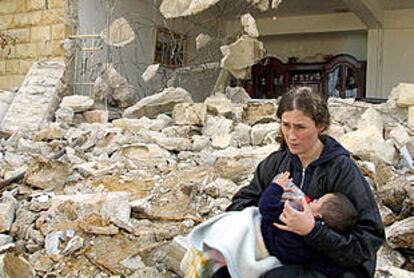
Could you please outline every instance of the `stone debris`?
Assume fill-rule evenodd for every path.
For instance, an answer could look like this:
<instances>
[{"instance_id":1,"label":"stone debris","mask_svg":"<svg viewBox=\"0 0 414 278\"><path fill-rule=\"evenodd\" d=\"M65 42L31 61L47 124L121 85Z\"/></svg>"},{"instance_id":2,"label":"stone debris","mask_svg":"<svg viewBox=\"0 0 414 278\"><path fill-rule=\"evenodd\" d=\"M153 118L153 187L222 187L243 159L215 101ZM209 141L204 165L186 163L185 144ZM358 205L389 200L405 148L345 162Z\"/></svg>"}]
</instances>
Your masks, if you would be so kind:
<instances>
[{"instance_id":1,"label":"stone debris","mask_svg":"<svg viewBox=\"0 0 414 278\"><path fill-rule=\"evenodd\" d=\"M124 17L121 17L112 22L110 26L102 31L100 35L107 44L113 46L118 47L122 47L134 41L136 36L132 28Z\"/></svg>"},{"instance_id":2,"label":"stone debris","mask_svg":"<svg viewBox=\"0 0 414 278\"><path fill-rule=\"evenodd\" d=\"M157 73L160 66L159 64L151 64L153 65L149 65L145 71L144 71L142 75L142 80L143 78L144 82L147 82L153 79Z\"/></svg>"},{"instance_id":3,"label":"stone debris","mask_svg":"<svg viewBox=\"0 0 414 278\"><path fill-rule=\"evenodd\" d=\"M83 112L92 109L94 105L94 100L87 96L77 95L73 95L71 96L67 96L62 99L62 101L59 106L62 108L71 109L75 112Z\"/></svg>"},{"instance_id":4,"label":"stone debris","mask_svg":"<svg viewBox=\"0 0 414 278\"><path fill-rule=\"evenodd\" d=\"M16 205L15 201L12 199L5 197L4 197L0 199L0 232L6 232L10 231L11 226L13 223L15 217ZM1 245L4 245L11 242L3 242L5 243Z\"/></svg>"},{"instance_id":5,"label":"stone debris","mask_svg":"<svg viewBox=\"0 0 414 278\"><path fill-rule=\"evenodd\" d=\"M202 33L200 33L196 38L196 47L198 50L206 46L212 39L210 35Z\"/></svg>"},{"instance_id":6,"label":"stone debris","mask_svg":"<svg viewBox=\"0 0 414 278\"><path fill-rule=\"evenodd\" d=\"M106 102L111 106L122 108L126 108L136 103L137 99L137 95L133 89L129 85L127 79L120 74L114 67L112 64L108 64L105 69L100 76L97 77L94 84L94 88L93 99L98 102L100 106L104 106Z\"/></svg>"},{"instance_id":7,"label":"stone debris","mask_svg":"<svg viewBox=\"0 0 414 278\"><path fill-rule=\"evenodd\" d=\"M6 91L0 90L0 122L2 121L7 111L15 96L15 93L13 92Z\"/></svg>"},{"instance_id":8,"label":"stone debris","mask_svg":"<svg viewBox=\"0 0 414 278\"><path fill-rule=\"evenodd\" d=\"M219 2L221 0L205 0L201 1L197 0L163 0L160 7L160 11L162 15L166 18L173 18L192 15L199 13L205 10Z\"/></svg>"},{"instance_id":9,"label":"stone debris","mask_svg":"<svg viewBox=\"0 0 414 278\"><path fill-rule=\"evenodd\" d=\"M179 88L169 87L164 90L163 92L143 98L134 105L126 109L123 114L123 118L139 118L143 116L150 118L156 118L159 114L167 112L172 112L174 105L176 104L185 102L192 103L193 101L190 93L183 89Z\"/></svg>"},{"instance_id":10,"label":"stone debris","mask_svg":"<svg viewBox=\"0 0 414 278\"><path fill-rule=\"evenodd\" d=\"M36 131L43 127L52 117L59 103L60 94L63 89L63 84L60 80L64 77L65 66L64 62L60 60L54 60L50 61L42 61L34 63L23 81L3 119L0 126L2 130L7 130Z\"/></svg>"},{"instance_id":11,"label":"stone debris","mask_svg":"<svg viewBox=\"0 0 414 278\"><path fill-rule=\"evenodd\" d=\"M235 77L239 79L245 79L251 66L255 64L263 58L265 51L262 43L256 39L246 35L242 35L237 41L232 44L222 46L220 49L224 57L222 58L221 63L221 67L227 70Z\"/></svg>"},{"instance_id":12,"label":"stone debris","mask_svg":"<svg viewBox=\"0 0 414 278\"><path fill-rule=\"evenodd\" d=\"M239 188L248 184L258 163L279 147L280 125L276 117L278 101L250 99L241 88L226 88L226 94L215 94L201 103L194 103L189 92L172 87L157 95L142 99L135 105L126 109L123 118L109 119L107 111L90 106L91 99L75 96L76 101L62 100L76 105L62 105L56 113L56 121L33 133L14 132L10 137L0 140L0 182L19 175L25 177L0 187L0 260L0 272L7 273L6 277L17 277L16 268L30 277L52 275L56 277L177 277L180 273L180 261L187 247L186 236L195 225L224 211ZM348 147L374 191L386 230L387 242L378 253L377 277L410 277L414 258L410 250L414 247L413 224L414 177L411 167L400 151L404 146L409 156L414 149L414 132L408 125L408 108L395 105L397 98L382 104L373 104L330 97L328 105L332 112L331 134ZM75 121L72 115L83 115Z\"/></svg>"},{"instance_id":13,"label":"stone debris","mask_svg":"<svg viewBox=\"0 0 414 278\"><path fill-rule=\"evenodd\" d=\"M282 2L282 0L272 0L271 9L277 9Z\"/></svg>"},{"instance_id":14,"label":"stone debris","mask_svg":"<svg viewBox=\"0 0 414 278\"><path fill-rule=\"evenodd\" d=\"M250 37L255 38L259 37L259 32L257 28L256 22L252 15L249 13L248 13L241 16L241 23L244 29L244 30Z\"/></svg>"},{"instance_id":15,"label":"stone debris","mask_svg":"<svg viewBox=\"0 0 414 278\"><path fill-rule=\"evenodd\" d=\"M225 94L229 100L230 99L232 103L246 103L250 101L251 99L251 98L243 87L227 87L225 93Z\"/></svg>"}]
</instances>

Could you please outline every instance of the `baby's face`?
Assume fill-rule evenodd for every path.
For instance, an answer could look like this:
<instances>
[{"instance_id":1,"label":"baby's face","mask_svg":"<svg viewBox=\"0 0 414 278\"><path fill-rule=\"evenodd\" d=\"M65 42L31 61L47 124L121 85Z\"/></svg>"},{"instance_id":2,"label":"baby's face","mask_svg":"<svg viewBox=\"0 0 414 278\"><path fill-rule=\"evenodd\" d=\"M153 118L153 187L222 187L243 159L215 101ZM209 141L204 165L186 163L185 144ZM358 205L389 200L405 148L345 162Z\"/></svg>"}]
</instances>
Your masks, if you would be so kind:
<instances>
[{"instance_id":1,"label":"baby's face","mask_svg":"<svg viewBox=\"0 0 414 278\"><path fill-rule=\"evenodd\" d=\"M322 215L322 207L323 203L334 196L333 194L326 194L321 197L322 198L316 199L315 199L310 203L309 204L310 207L314 217L321 217Z\"/></svg>"}]
</instances>

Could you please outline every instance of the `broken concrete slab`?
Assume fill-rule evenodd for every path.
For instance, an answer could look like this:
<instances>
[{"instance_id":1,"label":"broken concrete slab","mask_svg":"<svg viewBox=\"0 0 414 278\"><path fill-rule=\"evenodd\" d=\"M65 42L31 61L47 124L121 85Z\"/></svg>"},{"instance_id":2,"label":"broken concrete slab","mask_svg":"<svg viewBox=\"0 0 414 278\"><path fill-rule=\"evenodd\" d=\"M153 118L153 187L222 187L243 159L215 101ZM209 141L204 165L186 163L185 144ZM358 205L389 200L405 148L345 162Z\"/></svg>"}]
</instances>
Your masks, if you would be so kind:
<instances>
[{"instance_id":1,"label":"broken concrete slab","mask_svg":"<svg viewBox=\"0 0 414 278\"><path fill-rule=\"evenodd\" d=\"M246 35L242 35L237 41L230 45L221 46L221 50L224 57L221 61L221 67L229 71L234 76L239 79L245 79L247 76L247 72L250 67L255 64L263 58L265 53L264 48L262 43L256 39L250 37Z\"/></svg>"},{"instance_id":2,"label":"broken concrete slab","mask_svg":"<svg viewBox=\"0 0 414 278\"><path fill-rule=\"evenodd\" d=\"M62 128L56 125L50 125L50 126L43 129L33 135L32 140L37 141L50 141L56 139L63 139L64 136L66 131Z\"/></svg>"},{"instance_id":3,"label":"broken concrete slab","mask_svg":"<svg viewBox=\"0 0 414 278\"><path fill-rule=\"evenodd\" d=\"M171 154L166 150L154 144L132 144L130 145L126 145L121 148L120 154L126 158L139 163L139 165L150 166L158 166L167 164L172 158Z\"/></svg>"},{"instance_id":4,"label":"broken concrete slab","mask_svg":"<svg viewBox=\"0 0 414 278\"><path fill-rule=\"evenodd\" d=\"M227 87L225 93L225 94L229 100L233 103L237 103L244 104L248 103L251 99L251 98L243 87Z\"/></svg>"},{"instance_id":5,"label":"broken concrete slab","mask_svg":"<svg viewBox=\"0 0 414 278\"><path fill-rule=\"evenodd\" d=\"M340 143L344 145L347 149L355 155L367 160L371 160L371 159L384 161L385 163L392 164L394 161L396 153L392 141L385 141L377 127L371 126L367 126L357 130L346 134L339 138Z\"/></svg>"},{"instance_id":6,"label":"broken concrete slab","mask_svg":"<svg viewBox=\"0 0 414 278\"><path fill-rule=\"evenodd\" d=\"M232 136L232 140L231 145L235 147L239 147L248 146L251 144L251 127L243 123L238 123L231 134Z\"/></svg>"},{"instance_id":7,"label":"broken concrete slab","mask_svg":"<svg viewBox=\"0 0 414 278\"><path fill-rule=\"evenodd\" d=\"M129 85L127 79L120 74L115 68L112 64L108 64L105 68L102 73L95 81L94 86L93 99L102 105L100 106L105 106L105 101L110 105L121 108L125 108L130 106L136 103L138 95L136 94L134 89Z\"/></svg>"},{"instance_id":8,"label":"broken concrete slab","mask_svg":"<svg viewBox=\"0 0 414 278\"><path fill-rule=\"evenodd\" d=\"M414 248L414 216L413 216L397 222L386 228L386 237L388 245L393 249L398 248Z\"/></svg>"},{"instance_id":9,"label":"broken concrete slab","mask_svg":"<svg viewBox=\"0 0 414 278\"><path fill-rule=\"evenodd\" d=\"M221 0L206 0L202 1L194 0L163 0L160 6L160 11L162 15L166 18L173 18L192 15L199 13L205 10L219 2Z\"/></svg>"},{"instance_id":10,"label":"broken concrete slab","mask_svg":"<svg viewBox=\"0 0 414 278\"><path fill-rule=\"evenodd\" d=\"M202 129L202 133L203 135L211 137L215 135L226 134L230 134L231 131L233 126L233 121L232 121L221 116L219 117L212 116L208 115L207 120L205 124Z\"/></svg>"},{"instance_id":11,"label":"broken concrete slab","mask_svg":"<svg viewBox=\"0 0 414 278\"><path fill-rule=\"evenodd\" d=\"M376 277L379 278L414 278L414 273L403 269L392 266L386 266L388 267L378 268L376 272Z\"/></svg>"},{"instance_id":12,"label":"broken concrete slab","mask_svg":"<svg viewBox=\"0 0 414 278\"><path fill-rule=\"evenodd\" d=\"M198 50L206 46L211 40L212 39L210 35L201 33L196 37L196 47Z\"/></svg>"},{"instance_id":13,"label":"broken concrete slab","mask_svg":"<svg viewBox=\"0 0 414 278\"><path fill-rule=\"evenodd\" d=\"M143 116L150 118L156 118L159 114L167 112L172 112L173 108L176 104L185 102L189 103L193 103L193 101L190 93L183 89L179 88L169 87L162 92L142 99L137 103L131 107L127 108L123 114L123 118L139 118Z\"/></svg>"},{"instance_id":14,"label":"broken concrete slab","mask_svg":"<svg viewBox=\"0 0 414 278\"><path fill-rule=\"evenodd\" d=\"M66 178L70 175L70 166L63 162L46 158L38 155L33 157L30 165L26 172L24 180L29 185L36 188L46 189L50 189L58 187L63 186Z\"/></svg>"},{"instance_id":15,"label":"broken concrete slab","mask_svg":"<svg viewBox=\"0 0 414 278\"><path fill-rule=\"evenodd\" d=\"M13 100L15 96L15 93L10 91L6 91L0 90L0 124L3 119Z\"/></svg>"},{"instance_id":16,"label":"broken concrete slab","mask_svg":"<svg viewBox=\"0 0 414 278\"><path fill-rule=\"evenodd\" d=\"M409 126L413 128L414 126L414 106L410 106L408 109L408 120L407 122Z\"/></svg>"},{"instance_id":17,"label":"broken concrete slab","mask_svg":"<svg viewBox=\"0 0 414 278\"><path fill-rule=\"evenodd\" d=\"M64 77L65 65L62 60L52 60L48 61L42 61L34 63L26 76L14 99L2 121L1 126L2 130L17 130L34 131L39 129L46 125L47 121L51 119L58 105L59 95L63 88L63 84L60 80Z\"/></svg>"},{"instance_id":18,"label":"broken concrete slab","mask_svg":"<svg viewBox=\"0 0 414 278\"><path fill-rule=\"evenodd\" d=\"M2 197L4 198L0 198L0 233L2 232L6 232L10 231L12 225L15 218L16 205L16 201L12 199L7 197Z\"/></svg>"},{"instance_id":19,"label":"broken concrete slab","mask_svg":"<svg viewBox=\"0 0 414 278\"><path fill-rule=\"evenodd\" d=\"M397 98L396 102L399 107L406 107L413 106L414 104L414 84L406 83L399 83L398 86L394 87L393 90L395 93Z\"/></svg>"},{"instance_id":20,"label":"broken concrete slab","mask_svg":"<svg viewBox=\"0 0 414 278\"><path fill-rule=\"evenodd\" d=\"M5 277L6 278L17 278L24 277L31 278L36 276L34 270L31 265L23 255L18 255L17 253L11 252L7 252L3 260L3 270Z\"/></svg>"},{"instance_id":21,"label":"broken concrete slab","mask_svg":"<svg viewBox=\"0 0 414 278\"><path fill-rule=\"evenodd\" d=\"M275 141L276 136L280 133L280 124L275 122L273 123L261 124L257 124L252 127L251 132L251 139L252 145L261 145L268 144L276 142Z\"/></svg>"},{"instance_id":22,"label":"broken concrete slab","mask_svg":"<svg viewBox=\"0 0 414 278\"><path fill-rule=\"evenodd\" d=\"M269 1L267 0L247 0L247 2L253 5L259 9L259 10L263 12L269 10Z\"/></svg>"},{"instance_id":23,"label":"broken concrete slab","mask_svg":"<svg viewBox=\"0 0 414 278\"><path fill-rule=\"evenodd\" d=\"M204 102L207 106L208 113L212 115L219 115L223 116L227 118L231 118L233 111L233 107L234 107L229 99L224 94L220 93L217 93L213 95L206 98Z\"/></svg>"},{"instance_id":24,"label":"broken concrete slab","mask_svg":"<svg viewBox=\"0 0 414 278\"><path fill-rule=\"evenodd\" d=\"M166 261L166 265L176 273L178 274L181 273L180 266L181 261L183 258L185 254L190 247L191 243L190 239L187 237L182 236L178 236L173 238L173 239L169 244L167 248L165 259Z\"/></svg>"},{"instance_id":25,"label":"broken concrete slab","mask_svg":"<svg viewBox=\"0 0 414 278\"><path fill-rule=\"evenodd\" d=\"M204 103L180 103L176 105L175 104L172 116L175 125L190 125L203 126L206 120L207 116L207 105Z\"/></svg>"},{"instance_id":26,"label":"broken concrete slab","mask_svg":"<svg viewBox=\"0 0 414 278\"><path fill-rule=\"evenodd\" d=\"M145 83L153 79L156 75L160 66L160 64L153 64L148 66L141 76Z\"/></svg>"},{"instance_id":27,"label":"broken concrete slab","mask_svg":"<svg viewBox=\"0 0 414 278\"><path fill-rule=\"evenodd\" d=\"M159 146L167 150L172 151L181 151L190 150L192 149L192 145L191 141L187 138L166 136L164 133L153 131L146 130L142 130L140 134L140 135L144 140L147 144L154 143Z\"/></svg>"},{"instance_id":28,"label":"broken concrete slab","mask_svg":"<svg viewBox=\"0 0 414 278\"><path fill-rule=\"evenodd\" d=\"M369 126L373 126L377 128L379 132L379 133L383 133L384 126L384 122L382 117L380 113L375 109L371 107L370 107L362 114L360 119L358 122L357 127L359 128L363 128Z\"/></svg>"},{"instance_id":29,"label":"broken concrete slab","mask_svg":"<svg viewBox=\"0 0 414 278\"><path fill-rule=\"evenodd\" d=\"M10 235L0 234L0 248L3 247L3 246L13 242L13 237L9 236Z\"/></svg>"},{"instance_id":30,"label":"broken concrete slab","mask_svg":"<svg viewBox=\"0 0 414 278\"><path fill-rule=\"evenodd\" d=\"M64 107L60 107L55 113L56 122L60 124L70 125L73 121L74 116L74 112L72 108Z\"/></svg>"},{"instance_id":31,"label":"broken concrete slab","mask_svg":"<svg viewBox=\"0 0 414 278\"><path fill-rule=\"evenodd\" d=\"M94 104L94 100L87 96L79 95L74 95L70 96L65 96L62 100L59 106L62 108L69 108L73 110L75 112L83 112L92 109Z\"/></svg>"},{"instance_id":32,"label":"broken concrete slab","mask_svg":"<svg viewBox=\"0 0 414 278\"><path fill-rule=\"evenodd\" d=\"M252 15L249 13L248 13L241 16L241 23L244 29L244 30L250 37L255 38L259 37L259 32L257 28L256 22Z\"/></svg>"},{"instance_id":33,"label":"broken concrete slab","mask_svg":"<svg viewBox=\"0 0 414 278\"><path fill-rule=\"evenodd\" d=\"M83 112L85 118L88 123L107 123L108 121L109 114L107 110L92 110Z\"/></svg>"},{"instance_id":34,"label":"broken concrete slab","mask_svg":"<svg viewBox=\"0 0 414 278\"><path fill-rule=\"evenodd\" d=\"M276 121L276 115L277 107L273 100L269 100L261 101L255 100L248 103L244 107L242 119L242 122L248 125L252 126L259 123L267 123Z\"/></svg>"},{"instance_id":35,"label":"broken concrete slab","mask_svg":"<svg viewBox=\"0 0 414 278\"><path fill-rule=\"evenodd\" d=\"M77 212L75 219L85 219L92 214L97 214L108 220L117 219L125 223L129 223L131 208L128 199L128 192L103 192L101 193L69 195L57 195L52 197L51 207L49 210L50 213L54 212L55 213L64 208L61 206L65 204L72 204L76 205L80 208Z\"/></svg>"},{"instance_id":36,"label":"broken concrete slab","mask_svg":"<svg viewBox=\"0 0 414 278\"><path fill-rule=\"evenodd\" d=\"M130 43L135 40L135 33L131 27L128 22L124 17L120 17L111 23L110 27L104 29L100 34L104 41L109 45L117 47L122 47Z\"/></svg>"},{"instance_id":37,"label":"broken concrete slab","mask_svg":"<svg viewBox=\"0 0 414 278\"><path fill-rule=\"evenodd\" d=\"M389 247L389 246L385 244L378 250L377 255L377 268L383 268L389 266L399 267L399 268L403 266L407 260L401 253Z\"/></svg>"}]
</instances>

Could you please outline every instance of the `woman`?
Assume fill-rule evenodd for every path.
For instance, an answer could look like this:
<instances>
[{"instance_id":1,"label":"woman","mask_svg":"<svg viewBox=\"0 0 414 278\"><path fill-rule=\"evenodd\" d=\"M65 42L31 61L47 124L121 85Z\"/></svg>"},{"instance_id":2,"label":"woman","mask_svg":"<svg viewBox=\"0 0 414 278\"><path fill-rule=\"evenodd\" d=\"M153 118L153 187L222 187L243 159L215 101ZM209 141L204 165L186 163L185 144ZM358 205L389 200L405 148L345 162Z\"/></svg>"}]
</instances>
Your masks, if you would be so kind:
<instances>
[{"instance_id":1,"label":"woman","mask_svg":"<svg viewBox=\"0 0 414 278\"><path fill-rule=\"evenodd\" d=\"M330 116L326 103L319 95L312 93L311 88L303 87L292 90L283 96L276 115L281 119L282 144L279 150L271 154L258 165L253 179L250 184L237 192L227 210L241 210L250 206L257 206L261 195L264 190L271 182L275 175L282 172L289 171L294 182L312 199L316 199L327 193L338 192L345 194L352 202L358 211L358 221L350 233L346 235L340 235L326 225L315 223L313 216L303 212L297 211L286 205L280 219L283 224L275 224L278 228L304 236L305 242L316 252L326 257L336 264L346 267L348 271L341 277L373 277L376 263L376 252L384 241L384 231L377 206L370 188L365 179L355 164L351 159L348 151L332 138L321 133L329 128ZM312 269L312 265L295 265L277 268L267 273L264 277L324 277L324 275Z\"/></svg>"}]
</instances>

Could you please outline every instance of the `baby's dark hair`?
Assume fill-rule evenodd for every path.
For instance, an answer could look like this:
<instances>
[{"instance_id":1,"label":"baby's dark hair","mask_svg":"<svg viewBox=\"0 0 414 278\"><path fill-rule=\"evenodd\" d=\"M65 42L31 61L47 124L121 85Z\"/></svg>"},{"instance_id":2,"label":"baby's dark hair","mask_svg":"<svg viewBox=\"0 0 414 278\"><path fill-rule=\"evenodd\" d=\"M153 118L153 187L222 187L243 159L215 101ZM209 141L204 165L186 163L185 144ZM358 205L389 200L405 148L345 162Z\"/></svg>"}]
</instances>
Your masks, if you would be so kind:
<instances>
[{"instance_id":1,"label":"baby's dark hair","mask_svg":"<svg viewBox=\"0 0 414 278\"><path fill-rule=\"evenodd\" d=\"M345 233L350 231L353 226L356 222L358 214L357 211L351 201L344 194L340 193L330 193L331 197L326 199L321 206L321 210L320 212L323 219L327 225L339 233Z\"/></svg>"}]
</instances>

